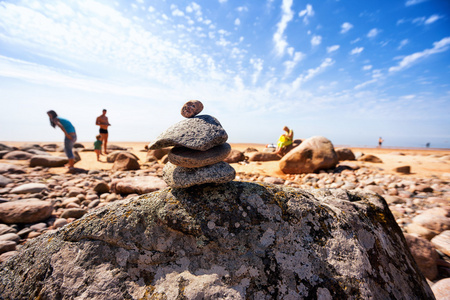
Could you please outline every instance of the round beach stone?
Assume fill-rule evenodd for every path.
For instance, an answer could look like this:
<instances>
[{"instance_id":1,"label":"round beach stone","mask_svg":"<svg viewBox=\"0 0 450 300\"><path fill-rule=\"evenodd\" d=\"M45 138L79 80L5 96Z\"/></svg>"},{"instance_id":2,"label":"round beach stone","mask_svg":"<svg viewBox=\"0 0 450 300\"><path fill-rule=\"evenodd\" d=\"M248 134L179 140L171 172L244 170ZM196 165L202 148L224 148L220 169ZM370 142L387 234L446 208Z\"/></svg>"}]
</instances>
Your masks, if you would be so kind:
<instances>
[{"instance_id":1,"label":"round beach stone","mask_svg":"<svg viewBox=\"0 0 450 300\"><path fill-rule=\"evenodd\" d=\"M39 183L25 183L27 184L23 184L12 189L10 193L15 194L20 194L35 193L39 193L42 191L47 189L47 187L45 184Z\"/></svg>"},{"instance_id":2,"label":"round beach stone","mask_svg":"<svg viewBox=\"0 0 450 300\"><path fill-rule=\"evenodd\" d=\"M168 162L163 170L163 178L167 185L174 188L184 188L207 183L225 183L233 180L236 174L235 170L229 164L222 162L207 166L198 168L188 168L177 166L169 162Z\"/></svg>"},{"instance_id":3,"label":"round beach stone","mask_svg":"<svg viewBox=\"0 0 450 300\"><path fill-rule=\"evenodd\" d=\"M203 115L185 119L173 125L160 135L147 146L149 150L173 146L180 146L196 150L205 151L215 146L221 145L227 141L228 135L218 120L210 115Z\"/></svg>"},{"instance_id":4,"label":"round beach stone","mask_svg":"<svg viewBox=\"0 0 450 300\"><path fill-rule=\"evenodd\" d=\"M0 204L0 221L7 224L22 223L33 223L37 222L42 221L50 217L53 210L53 206L51 202L47 201L42 201L38 199L32 199L21 200L17 201L12 201L5 203Z\"/></svg>"},{"instance_id":5,"label":"round beach stone","mask_svg":"<svg viewBox=\"0 0 450 300\"><path fill-rule=\"evenodd\" d=\"M203 103L197 100L190 100L184 104L181 110L181 115L186 118L190 118L195 116L200 113L203 109Z\"/></svg>"},{"instance_id":6,"label":"round beach stone","mask_svg":"<svg viewBox=\"0 0 450 300\"><path fill-rule=\"evenodd\" d=\"M170 151L168 155L168 159L171 163L181 167L192 168L196 168L214 164L223 161L229 154L231 150L231 146L227 143L214 147L208 150L204 151L193 150L185 147L175 147Z\"/></svg>"}]
</instances>

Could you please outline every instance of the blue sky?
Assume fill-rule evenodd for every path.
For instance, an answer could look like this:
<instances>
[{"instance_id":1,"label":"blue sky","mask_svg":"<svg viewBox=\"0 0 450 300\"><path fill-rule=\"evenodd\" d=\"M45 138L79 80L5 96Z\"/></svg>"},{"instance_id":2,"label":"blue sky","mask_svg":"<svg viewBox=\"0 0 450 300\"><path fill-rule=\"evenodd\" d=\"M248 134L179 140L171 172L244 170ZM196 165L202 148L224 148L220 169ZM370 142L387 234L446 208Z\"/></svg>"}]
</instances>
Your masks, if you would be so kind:
<instances>
[{"instance_id":1,"label":"blue sky","mask_svg":"<svg viewBox=\"0 0 450 300\"><path fill-rule=\"evenodd\" d=\"M295 138L306 138L317 135L326 136L336 145L374 146L381 135L386 146L421 147L430 142L432 147L450 147L450 2L442 0L363 1L222 0L190 1L100 1L90 0L26 1L0 1L0 141L60 141L63 137L61 132L50 127L45 111L52 109L75 124L79 141L94 141L98 130L94 121L104 107L109 111L111 141L151 141L169 126L183 119L180 113L182 105L191 98L202 101L205 107L203 113L215 116L229 134L229 142L275 143L285 124L293 129Z\"/></svg>"}]
</instances>

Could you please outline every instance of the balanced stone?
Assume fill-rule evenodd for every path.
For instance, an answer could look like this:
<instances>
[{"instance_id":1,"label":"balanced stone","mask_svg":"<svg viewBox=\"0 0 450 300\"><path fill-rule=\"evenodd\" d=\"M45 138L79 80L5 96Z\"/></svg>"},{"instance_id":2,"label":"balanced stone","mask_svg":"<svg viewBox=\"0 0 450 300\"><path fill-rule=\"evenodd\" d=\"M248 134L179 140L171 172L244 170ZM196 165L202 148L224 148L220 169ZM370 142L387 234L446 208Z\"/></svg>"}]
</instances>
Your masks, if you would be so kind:
<instances>
[{"instance_id":1,"label":"balanced stone","mask_svg":"<svg viewBox=\"0 0 450 300\"><path fill-rule=\"evenodd\" d=\"M184 104L181 111L181 115L184 117L189 118L193 117L200 113L203 109L203 105L200 101L196 100L190 100Z\"/></svg>"},{"instance_id":2,"label":"balanced stone","mask_svg":"<svg viewBox=\"0 0 450 300\"><path fill-rule=\"evenodd\" d=\"M204 151L193 150L185 147L174 147L169 153L168 158L171 163L181 167L192 168L196 168L214 164L222 161L228 156L231 151L231 146L227 143L214 147L208 150Z\"/></svg>"},{"instance_id":3,"label":"balanced stone","mask_svg":"<svg viewBox=\"0 0 450 300\"><path fill-rule=\"evenodd\" d=\"M149 144L148 149L155 149L173 146L180 146L196 150L204 151L216 146L220 145L226 142L229 137L217 119L209 115L202 115L183 120L171 126L154 141Z\"/></svg>"},{"instance_id":4,"label":"balanced stone","mask_svg":"<svg viewBox=\"0 0 450 300\"><path fill-rule=\"evenodd\" d=\"M221 162L203 167L197 168L188 168L177 166L169 162L168 162L163 170L163 179L168 185L174 188L184 188L207 183L225 183L233 180L236 175L235 169L225 162Z\"/></svg>"}]
</instances>

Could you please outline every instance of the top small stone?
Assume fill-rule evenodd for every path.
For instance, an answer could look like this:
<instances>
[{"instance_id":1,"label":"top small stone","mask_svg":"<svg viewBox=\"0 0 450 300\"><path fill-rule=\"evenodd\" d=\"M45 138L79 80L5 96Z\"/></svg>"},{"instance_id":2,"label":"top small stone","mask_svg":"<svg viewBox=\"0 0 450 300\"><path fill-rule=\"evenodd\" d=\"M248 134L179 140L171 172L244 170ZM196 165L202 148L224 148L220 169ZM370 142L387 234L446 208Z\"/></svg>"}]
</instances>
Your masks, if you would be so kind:
<instances>
[{"instance_id":1,"label":"top small stone","mask_svg":"<svg viewBox=\"0 0 450 300\"><path fill-rule=\"evenodd\" d=\"M190 100L184 104L181 111L181 115L186 118L190 118L195 116L200 113L203 109L203 105L200 101L196 100Z\"/></svg>"}]
</instances>

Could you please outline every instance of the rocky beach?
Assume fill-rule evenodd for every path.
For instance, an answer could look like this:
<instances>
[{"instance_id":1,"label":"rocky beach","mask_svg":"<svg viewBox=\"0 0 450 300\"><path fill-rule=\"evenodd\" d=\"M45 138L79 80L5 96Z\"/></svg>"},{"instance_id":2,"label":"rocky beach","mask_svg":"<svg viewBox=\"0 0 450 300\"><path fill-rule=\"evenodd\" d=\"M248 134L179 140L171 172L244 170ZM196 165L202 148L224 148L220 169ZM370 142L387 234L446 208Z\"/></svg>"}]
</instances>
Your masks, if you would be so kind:
<instances>
[{"instance_id":1,"label":"rocky beach","mask_svg":"<svg viewBox=\"0 0 450 300\"><path fill-rule=\"evenodd\" d=\"M0 142L0 263L19 254L23 247L41 235L54 233L85 216L114 202L129 200L141 195L166 189L168 185L164 178L164 169L169 163L167 145L148 150L147 143L110 142L110 154L97 161L91 143L77 143L78 160L74 169L69 171L63 165L64 154L59 143ZM234 181L249 182L315 192L325 189L376 194L384 198L404 236L411 252L421 272L425 276L437 299L448 299L450 287L450 150L432 149L406 149L335 147L338 156L342 155L339 149L346 148L354 157L340 157L338 163L332 168L301 174L287 174L281 171L279 158L254 159L256 153L270 153L264 144L232 144L225 151L230 154L225 160L233 169ZM182 148L172 153L182 166L188 156L196 155L191 153L185 154ZM225 142L221 141L208 147L212 148ZM224 183L233 179L228 174ZM206 165L218 163L214 160Z\"/></svg>"}]
</instances>

